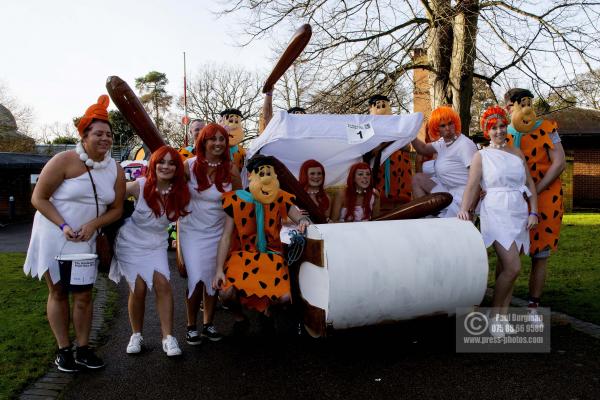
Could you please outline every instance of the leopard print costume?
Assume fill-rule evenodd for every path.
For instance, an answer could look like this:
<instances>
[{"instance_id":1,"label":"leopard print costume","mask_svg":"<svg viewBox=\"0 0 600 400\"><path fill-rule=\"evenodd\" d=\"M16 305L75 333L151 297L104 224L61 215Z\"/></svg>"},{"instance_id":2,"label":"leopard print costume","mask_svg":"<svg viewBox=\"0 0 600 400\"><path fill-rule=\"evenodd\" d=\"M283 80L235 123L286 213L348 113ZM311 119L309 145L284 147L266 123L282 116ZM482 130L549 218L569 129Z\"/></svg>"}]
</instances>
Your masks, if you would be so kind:
<instances>
[{"instance_id":1,"label":"leopard print costume","mask_svg":"<svg viewBox=\"0 0 600 400\"><path fill-rule=\"evenodd\" d=\"M240 146L237 151L233 153L233 157L231 160L233 164L237 166L239 172L240 171L241 171L244 165L245 161L245 157L246 153L245 149Z\"/></svg>"},{"instance_id":2,"label":"leopard print costume","mask_svg":"<svg viewBox=\"0 0 600 400\"><path fill-rule=\"evenodd\" d=\"M263 311L267 308L270 302L290 294L290 285L288 268L282 256L283 252L283 246L280 240L281 221L286 219L289 208L293 205L294 196L284 191L280 190L277 198L273 203L264 205L264 226L268 252L260 253L256 247L257 231L254 203L244 201L234 192L224 193L222 202L224 211L234 219L235 227L229 256L224 265L225 280L223 288L235 287L240 295L241 302L248 307Z\"/></svg>"},{"instance_id":3,"label":"leopard print costume","mask_svg":"<svg viewBox=\"0 0 600 400\"><path fill-rule=\"evenodd\" d=\"M545 190L538 194L538 207L539 221L538 225L530 230L530 254L533 255L547 248L553 250L557 249L563 213L563 194L560 178L556 178ZM548 134L557 131L558 127L556 122L545 119L538 128L531 132L522 136L520 148L523 152L533 180L537 184L544 176L552 164L547 149L553 149L554 145ZM508 134L508 141L511 146L514 142L513 135Z\"/></svg>"},{"instance_id":4,"label":"leopard print costume","mask_svg":"<svg viewBox=\"0 0 600 400\"><path fill-rule=\"evenodd\" d=\"M411 201L412 195L412 189L411 184L413 172L412 172L410 156L409 152L402 150L397 150L389 156L390 164L390 182L389 195L385 196L385 164L381 165L377 174L376 187L381 195L381 202L397 202L403 204Z\"/></svg>"}]
</instances>

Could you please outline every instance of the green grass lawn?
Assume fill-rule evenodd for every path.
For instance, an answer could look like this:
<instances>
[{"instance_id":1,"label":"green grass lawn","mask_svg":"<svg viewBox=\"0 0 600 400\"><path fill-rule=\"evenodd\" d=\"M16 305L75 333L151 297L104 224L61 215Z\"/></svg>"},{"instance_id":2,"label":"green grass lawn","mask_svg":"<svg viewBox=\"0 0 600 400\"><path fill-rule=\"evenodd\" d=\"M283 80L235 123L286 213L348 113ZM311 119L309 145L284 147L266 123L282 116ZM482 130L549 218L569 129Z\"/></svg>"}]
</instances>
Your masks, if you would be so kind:
<instances>
[{"instance_id":1,"label":"green grass lawn","mask_svg":"<svg viewBox=\"0 0 600 400\"><path fill-rule=\"evenodd\" d=\"M600 213L588 214L568 214L564 215L558 249L549 259L549 265L545 287L542 299L542 305L550 307L555 311L561 311L580 319L598 324L600 324L600 251L596 248L597 244L596 240L600 240ZM528 294L528 280L531 267L530 257L523 256L521 273L516 283L514 295L521 298L526 298ZM496 260L494 251L489 249L490 259L490 268L489 283L493 287Z\"/></svg>"},{"instance_id":2,"label":"green grass lawn","mask_svg":"<svg viewBox=\"0 0 600 400\"><path fill-rule=\"evenodd\" d=\"M46 318L46 303L48 290L45 282L25 276L22 269L25 257L23 253L0 253L0 274L1 278L0 291L0 398L5 399L16 395L31 380L45 374L54 356L56 344Z\"/></svg>"}]
</instances>

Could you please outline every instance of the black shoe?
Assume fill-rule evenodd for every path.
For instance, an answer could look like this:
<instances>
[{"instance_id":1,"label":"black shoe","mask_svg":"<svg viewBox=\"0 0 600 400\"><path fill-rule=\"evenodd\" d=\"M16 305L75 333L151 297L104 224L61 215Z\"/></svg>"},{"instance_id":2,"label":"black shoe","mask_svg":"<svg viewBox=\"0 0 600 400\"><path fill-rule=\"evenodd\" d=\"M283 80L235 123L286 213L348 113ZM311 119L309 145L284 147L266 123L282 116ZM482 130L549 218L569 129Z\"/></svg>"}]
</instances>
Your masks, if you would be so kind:
<instances>
[{"instance_id":1,"label":"black shoe","mask_svg":"<svg viewBox=\"0 0 600 400\"><path fill-rule=\"evenodd\" d=\"M56 360L55 358L55 363L58 369L63 372L75 372L79 370L75 362L73 354L73 350L69 347L58 350Z\"/></svg>"},{"instance_id":2,"label":"black shoe","mask_svg":"<svg viewBox=\"0 0 600 400\"><path fill-rule=\"evenodd\" d=\"M198 332L194 326L192 329L188 328L186 335L186 340L187 344L194 346L200 345L202 343L202 339Z\"/></svg>"},{"instance_id":3,"label":"black shoe","mask_svg":"<svg viewBox=\"0 0 600 400\"><path fill-rule=\"evenodd\" d=\"M218 341L222 339L223 337L216 329L213 324L206 324L208 325L204 325L201 335L211 341Z\"/></svg>"},{"instance_id":4,"label":"black shoe","mask_svg":"<svg viewBox=\"0 0 600 400\"><path fill-rule=\"evenodd\" d=\"M98 369L104 367L105 365L102 359L99 358L92 349L88 346L82 346L76 348L76 353L75 362L76 364L84 366L89 369Z\"/></svg>"}]
</instances>

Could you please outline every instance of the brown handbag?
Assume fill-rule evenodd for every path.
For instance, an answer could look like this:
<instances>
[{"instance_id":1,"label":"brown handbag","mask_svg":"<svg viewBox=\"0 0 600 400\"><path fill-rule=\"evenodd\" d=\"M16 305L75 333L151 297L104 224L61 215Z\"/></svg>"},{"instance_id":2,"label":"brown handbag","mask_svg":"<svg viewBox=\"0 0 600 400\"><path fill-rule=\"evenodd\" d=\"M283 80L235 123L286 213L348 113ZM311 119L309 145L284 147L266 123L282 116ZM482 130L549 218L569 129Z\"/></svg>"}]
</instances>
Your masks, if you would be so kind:
<instances>
[{"instance_id":1,"label":"brown handbag","mask_svg":"<svg viewBox=\"0 0 600 400\"><path fill-rule=\"evenodd\" d=\"M98 256L99 263L98 264L98 272L105 273L109 273L110 267L114 253L113 245L113 241L109 238L107 234L101 230L97 230L96 245L96 252ZM97 217L99 217L99 209L98 198L95 184L89 168L86 164L86 168L89 175L93 190L96 204L96 209Z\"/></svg>"},{"instance_id":2,"label":"brown handbag","mask_svg":"<svg viewBox=\"0 0 600 400\"><path fill-rule=\"evenodd\" d=\"M114 254L113 245L109 239L109 238L104 232L100 231L97 235L96 240L96 254L97 252L99 262L98 267L98 272L104 273L108 273L110 269L111 262Z\"/></svg>"}]
</instances>

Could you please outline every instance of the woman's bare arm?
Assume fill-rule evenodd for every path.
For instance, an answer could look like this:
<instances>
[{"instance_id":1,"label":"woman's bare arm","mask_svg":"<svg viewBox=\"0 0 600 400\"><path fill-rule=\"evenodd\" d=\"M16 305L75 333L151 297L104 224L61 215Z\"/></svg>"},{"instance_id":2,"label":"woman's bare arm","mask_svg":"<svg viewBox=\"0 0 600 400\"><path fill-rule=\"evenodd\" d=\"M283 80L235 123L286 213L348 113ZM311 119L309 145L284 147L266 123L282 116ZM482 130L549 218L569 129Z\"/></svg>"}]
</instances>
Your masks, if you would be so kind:
<instances>
[{"instance_id":1,"label":"woman's bare arm","mask_svg":"<svg viewBox=\"0 0 600 400\"><path fill-rule=\"evenodd\" d=\"M371 219L373 219L379 216L380 212L380 195L378 190L374 189L373 194L375 196L374 205L373 207Z\"/></svg>"},{"instance_id":2,"label":"woman's bare arm","mask_svg":"<svg viewBox=\"0 0 600 400\"><path fill-rule=\"evenodd\" d=\"M72 164L74 159L73 154L68 154L71 152L64 152L56 155L45 165L41 172L32 194L31 203L43 216L58 226L68 223L58 211L52 203L50 199L59 186L64 182L68 168ZM78 240L77 235L72 231L71 227L67 225L63 230L66 239L75 241Z\"/></svg>"},{"instance_id":3,"label":"woman's bare arm","mask_svg":"<svg viewBox=\"0 0 600 400\"><path fill-rule=\"evenodd\" d=\"M480 153L476 152L473 157L469 170L469 177L463 195L460 212L458 217L461 219L470 219L470 217L464 218L471 208L475 203L479 197L480 184L482 175L482 161Z\"/></svg>"},{"instance_id":4,"label":"woman's bare arm","mask_svg":"<svg viewBox=\"0 0 600 400\"><path fill-rule=\"evenodd\" d=\"M216 290L220 290L224 281L225 277L224 271L223 271L225 262L229 253L231 242L231 237L233 233L234 227L234 219L227 214L224 226L223 232L220 239L217 250L217 258L216 262L217 268L215 276L212 283L212 287Z\"/></svg>"},{"instance_id":5,"label":"woman's bare arm","mask_svg":"<svg viewBox=\"0 0 600 400\"><path fill-rule=\"evenodd\" d=\"M434 147L429 143L425 143L416 137L411 143L417 153L423 156L432 156L437 153Z\"/></svg>"}]
</instances>

